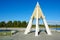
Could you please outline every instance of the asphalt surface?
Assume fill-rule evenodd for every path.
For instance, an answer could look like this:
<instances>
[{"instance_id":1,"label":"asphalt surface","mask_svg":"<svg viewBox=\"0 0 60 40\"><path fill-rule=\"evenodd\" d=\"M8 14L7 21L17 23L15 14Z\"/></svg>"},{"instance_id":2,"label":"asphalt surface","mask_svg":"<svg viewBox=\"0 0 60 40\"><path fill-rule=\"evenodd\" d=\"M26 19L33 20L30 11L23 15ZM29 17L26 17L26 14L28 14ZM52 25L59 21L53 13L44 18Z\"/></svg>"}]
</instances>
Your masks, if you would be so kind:
<instances>
[{"instance_id":1,"label":"asphalt surface","mask_svg":"<svg viewBox=\"0 0 60 40\"><path fill-rule=\"evenodd\" d=\"M52 35L48 35L44 32L42 32L39 34L40 35L36 37L35 34L35 32L30 33L26 35L25 36L24 31L19 31L19 32L11 36L0 36L0 40L60 40L60 32L55 32L57 31L53 32L52 31Z\"/></svg>"}]
</instances>

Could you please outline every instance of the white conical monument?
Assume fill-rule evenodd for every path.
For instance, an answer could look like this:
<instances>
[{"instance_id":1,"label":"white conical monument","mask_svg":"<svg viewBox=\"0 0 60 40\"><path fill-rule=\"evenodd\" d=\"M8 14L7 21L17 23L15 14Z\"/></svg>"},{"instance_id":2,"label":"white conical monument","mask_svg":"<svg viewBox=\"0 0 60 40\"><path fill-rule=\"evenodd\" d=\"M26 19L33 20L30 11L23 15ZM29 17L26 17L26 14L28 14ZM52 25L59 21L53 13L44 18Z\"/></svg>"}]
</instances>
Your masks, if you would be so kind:
<instances>
[{"instance_id":1,"label":"white conical monument","mask_svg":"<svg viewBox=\"0 0 60 40\"><path fill-rule=\"evenodd\" d=\"M50 31L46 21L45 18L45 16L43 14L38 2L37 2L36 6L32 15L27 27L24 33L24 34L28 34L29 33L32 26L33 19L35 18L36 20L36 27L35 36L38 36L39 28L39 19L42 18L45 25L46 31L48 35L51 35L51 31Z\"/></svg>"}]
</instances>

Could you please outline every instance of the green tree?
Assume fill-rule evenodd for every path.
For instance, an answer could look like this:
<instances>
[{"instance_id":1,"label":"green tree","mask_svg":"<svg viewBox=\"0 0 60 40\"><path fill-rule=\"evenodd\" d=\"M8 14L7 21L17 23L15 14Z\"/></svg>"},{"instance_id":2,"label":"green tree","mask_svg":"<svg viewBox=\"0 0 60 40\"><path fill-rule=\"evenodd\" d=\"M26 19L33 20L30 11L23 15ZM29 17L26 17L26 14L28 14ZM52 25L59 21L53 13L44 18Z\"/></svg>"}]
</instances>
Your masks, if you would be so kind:
<instances>
[{"instance_id":1,"label":"green tree","mask_svg":"<svg viewBox=\"0 0 60 40\"><path fill-rule=\"evenodd\" d=\"M0 23L0 27L5 27L6 25L7 24L3 21L1 22Z\"/></svg>"},{"instance_id":2,"label":"green tree","mask_svg":"<svg viewBox=\"0 0 60 40\"><path fill-rule=\"evenodd\" d=\"M21 27L21 21L17 21L17 26L20 27Z\"/></svg>"},{"instance_id":3,"label":"green tree","mask_svg":"<svg viewBox=\"0 0 60 40\"><path fill-rule=\"evenodd\" d=\"M0 23L0 28L1 26L1 21Z\"/></svg>"},{"instance_id":4,"label":"green tree","mask_svg":"<svg viewBox=\"0 0 60 40\"><path fill-rule=\"evenodd\" d=\"M6 24L6 27L12 27L13 23L12 25L12 21L8 21Z\"/></svg>"},{"instance_id":5,"label":"green tree","mask_svg":"<svg viewBox=\"0 0 60 40\"><path fill-rule=\"evenodd\" d=\"M17 21L14 21L13 23L13 27L18 27L18 25Z\"/></svg>"},{"instance_id":6,"label":"green tree","mask_svg":"<svg viewBox=\"0 0 60 40\"><path fill-rule=\"evenodd\" d=\"M27 26L27 22L25 21L22 22L22 27L26 27Z\"/></svg>"}]
</instances>

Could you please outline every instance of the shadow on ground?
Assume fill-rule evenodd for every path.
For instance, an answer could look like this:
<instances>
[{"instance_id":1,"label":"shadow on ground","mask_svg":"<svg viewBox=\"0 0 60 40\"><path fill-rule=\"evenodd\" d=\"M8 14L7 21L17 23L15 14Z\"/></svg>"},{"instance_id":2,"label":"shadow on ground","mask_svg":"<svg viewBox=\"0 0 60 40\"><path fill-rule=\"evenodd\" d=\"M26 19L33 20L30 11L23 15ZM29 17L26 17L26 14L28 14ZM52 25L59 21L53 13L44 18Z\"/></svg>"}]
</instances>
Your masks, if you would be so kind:
<instances>
[{"instance_id":1,"label":"shadow on ground","mask_svg":"<svg viewBox=\"0 0 60 40\"><path fill-rule=\"evenodd\" d=\"M47 34L46 30L39 30L38 35L42 32L45 32ZM36 31L34 30L33 30L28 33L28 34L33 33Z\"/></svg>"}]
</instances>

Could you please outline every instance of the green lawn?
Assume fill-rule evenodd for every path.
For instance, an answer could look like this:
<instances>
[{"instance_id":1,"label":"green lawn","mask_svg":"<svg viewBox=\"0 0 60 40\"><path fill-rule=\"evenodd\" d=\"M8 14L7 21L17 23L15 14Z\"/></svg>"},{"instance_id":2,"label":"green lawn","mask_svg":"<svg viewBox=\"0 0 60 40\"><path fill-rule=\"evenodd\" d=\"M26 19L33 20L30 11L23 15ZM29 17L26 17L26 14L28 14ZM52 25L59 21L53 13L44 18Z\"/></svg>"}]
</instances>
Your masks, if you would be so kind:
<instances>
[{"instance_id":1,"label":"green lawn","mask_svg":"<svg viewBox=\"0 0 60 40\"><path fill-rule=\"evenodd\" d=\"M11 36L12 35L11 31L7 32L0 32L0 36Z\"/></svg>"}]
</instances>

